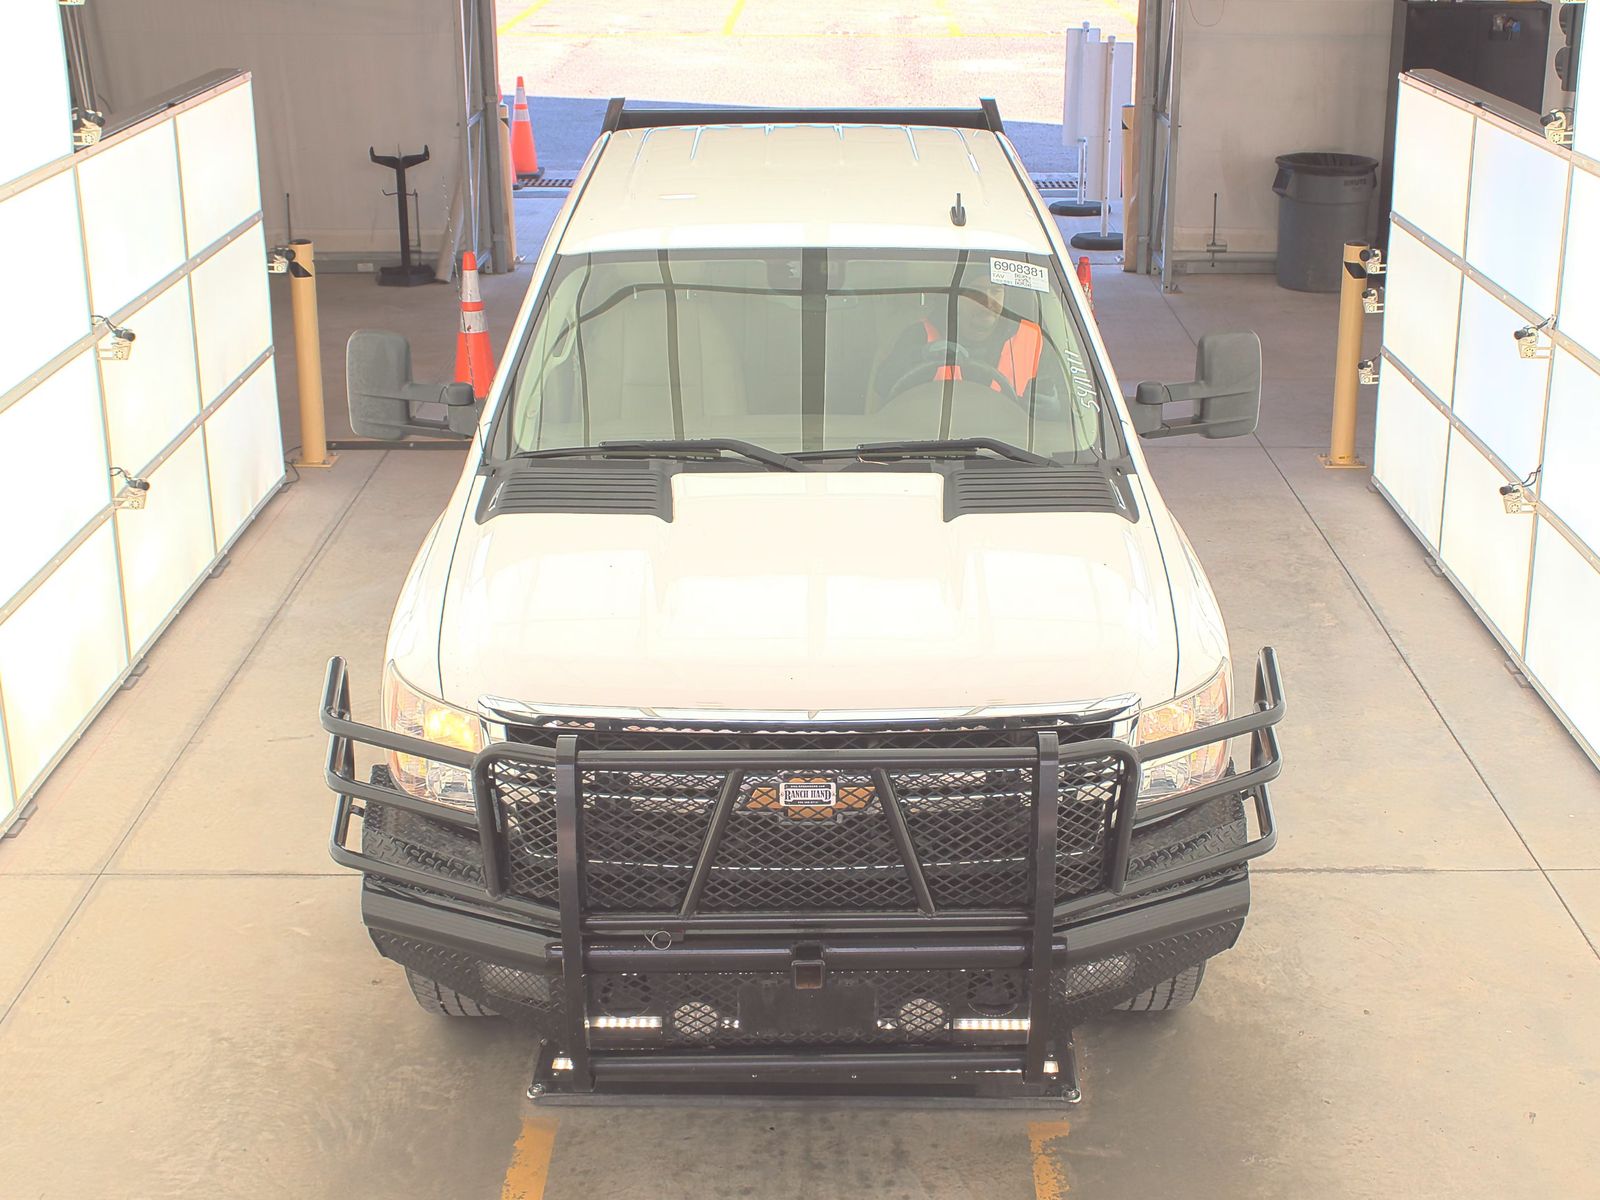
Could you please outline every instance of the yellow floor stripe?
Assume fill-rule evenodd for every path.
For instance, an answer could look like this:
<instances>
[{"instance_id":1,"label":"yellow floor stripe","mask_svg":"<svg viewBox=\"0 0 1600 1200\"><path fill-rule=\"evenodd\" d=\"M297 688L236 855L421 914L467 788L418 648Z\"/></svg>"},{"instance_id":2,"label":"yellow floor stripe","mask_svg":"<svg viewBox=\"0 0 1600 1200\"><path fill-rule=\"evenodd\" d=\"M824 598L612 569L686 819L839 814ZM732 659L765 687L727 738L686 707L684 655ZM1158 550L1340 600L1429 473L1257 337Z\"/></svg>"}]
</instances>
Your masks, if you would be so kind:
<instances>
[{"instance_id":1,"label":"yellow floor stripe","mask_svg":"<svg viewBox=\"0 0 1600 1200\"><path fill-rule=\"evenodd\" d=\"M511 1160L506 1172L501 1200L542 1200L557 1134L558 1120L550 1117L528 1117L523 1120L521 1133L514 1147Z\"/></svg>"},{"instance_id":2,"label":"yellow floor stripe","mask_svg":"<svg viewBox=\"0 0 1600 1200\"><path fill-rule=\"evenodd\" d=\"M960 37L963 32L950 11L948 0L938 0L936 7L943 18L950 36Z\"/></svg>"},{"instance_id":3,"label":"yellow floor stripe","mask_svg":"<svg viewBox=\"0 0 1600 1200\"><path fill-rule=\"evenodd\" d=\"M552 0L536 0L516 16L501 24L497 28L497 34L505 34L519 24L546 7Z\"/></svg>"},{"instance_id":4,"label":"yellow floor stripe","mask_svg":"<svg viewBox=\"0 0 1600 1200\"><path fill-rule=\"evenodd\" d=\"M745 7L746 0L736 0L724 23L721 31L724 36L731 35Z\"/></svg>"},{"instance_id":5,"label":"yellow floor stripe","mask_svg":"<svg viewBox=\"0 0 1600 1200\"><path fill-rule=\"evenodd\" d=\"M1056 1143L1064 1141L1068 1134L1070 1126L1066 1121L1051 1122L1030 1122L1028 1128L1033 1170L1033 1178L1036 1200L1063 1200L1070 1190L1067 1182L1064 1167L1059 1160L1060 1148Z\"/></svg>"}]
</instances>

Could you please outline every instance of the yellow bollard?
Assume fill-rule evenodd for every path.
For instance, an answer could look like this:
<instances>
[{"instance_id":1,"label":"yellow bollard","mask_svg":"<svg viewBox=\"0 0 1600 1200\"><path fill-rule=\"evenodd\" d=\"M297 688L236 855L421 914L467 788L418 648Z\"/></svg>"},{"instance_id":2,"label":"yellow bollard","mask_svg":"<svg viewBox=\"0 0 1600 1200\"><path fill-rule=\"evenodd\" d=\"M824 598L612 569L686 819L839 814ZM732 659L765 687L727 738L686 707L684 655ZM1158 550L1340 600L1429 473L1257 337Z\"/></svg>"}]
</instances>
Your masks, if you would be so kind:
<instances>
[{"instance_id":1,"label":"yellow bollard","mask_svg":"<svg viewBox=\"0 0 1600 1200\"><path fill-rule=\"evenodd\" d=\"M1365 243L1345 243L1343 257L1344 271L1341 281L1330 447L1328 454L1318 456L1321 463L1327 468L1358 468L1366 466L1356 457L1355 448L1359 387L1359 369L1365 313L1362 297L1367 285L1367 271L1362 256L1369 248Z\"/></svg>"},{"instance_id":2,"label":"yellow bollard","mask_svg":"<svg viewBox=\"0 0 1600 1200\"><path fill-rule=\"evenodd\" d=\"M518 260L516 242L516 226L514 200L514 182L515 176L512 157L509 121L507 106L503 102L499 107L500 119L498 123L502 167L501 178L507 222L508 261L503 264L496 262L494 266L497 273L506 273L514 270Z\"/></svg>"},{"instance_id":3,"label":"yellow bollard","mask_svg":"<svg viewBox=\"0 0 1600 1200\"><path fill-rule=\"evenodd\" d=\"M320 338L313 242L298 238L288 245L292 253L289 270L301 431L300 456L292 464L297 467L330 467L337 458L328 454L320 347Z\"/></svg>"}]
</instances>

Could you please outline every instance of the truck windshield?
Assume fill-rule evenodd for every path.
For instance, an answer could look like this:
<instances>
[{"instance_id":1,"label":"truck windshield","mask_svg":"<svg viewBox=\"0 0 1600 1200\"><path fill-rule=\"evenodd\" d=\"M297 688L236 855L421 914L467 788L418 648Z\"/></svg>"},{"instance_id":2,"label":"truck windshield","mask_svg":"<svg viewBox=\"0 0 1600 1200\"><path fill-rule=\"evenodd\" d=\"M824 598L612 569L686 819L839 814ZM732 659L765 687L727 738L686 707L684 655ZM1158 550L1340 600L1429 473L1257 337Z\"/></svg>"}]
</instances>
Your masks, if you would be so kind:
<instances>
[{"instance_id":1,"label":"truck windshield","mask_svg":"<svg viewBox=\"0 0 1600 1200\"><path fill-rule=\"evenodd\" d=\"M497 442L507 454L639 439L734 438L785 453L842 449L869 442L989 438L1067 462L1116 456L1114 436L1082 333L1047 256L1009 252L810 249L633 251L562 256L519 358Z\"/></svg>"}]
</instances>

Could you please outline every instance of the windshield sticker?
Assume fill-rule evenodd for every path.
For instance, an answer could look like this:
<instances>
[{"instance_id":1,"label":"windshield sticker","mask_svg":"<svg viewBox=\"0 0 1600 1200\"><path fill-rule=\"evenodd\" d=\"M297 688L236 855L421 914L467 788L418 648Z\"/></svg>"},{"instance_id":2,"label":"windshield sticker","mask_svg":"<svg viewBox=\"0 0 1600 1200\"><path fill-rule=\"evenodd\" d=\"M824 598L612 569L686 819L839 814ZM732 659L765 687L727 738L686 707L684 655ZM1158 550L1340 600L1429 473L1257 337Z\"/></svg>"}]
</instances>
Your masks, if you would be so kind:
<instances>
[{"instance_id":1,"label":"windshield sticker","mask_svg":"<svg viewBox=\"0 0 1600 1200\"><path fill-rule=\"evenodd\" d=\"M1042 267L1023 261L990 257L990 282L1004 285L1021 287L1040 292L1047 292L1049 288L1047 271Z\"/></svg>"}]
</instances>

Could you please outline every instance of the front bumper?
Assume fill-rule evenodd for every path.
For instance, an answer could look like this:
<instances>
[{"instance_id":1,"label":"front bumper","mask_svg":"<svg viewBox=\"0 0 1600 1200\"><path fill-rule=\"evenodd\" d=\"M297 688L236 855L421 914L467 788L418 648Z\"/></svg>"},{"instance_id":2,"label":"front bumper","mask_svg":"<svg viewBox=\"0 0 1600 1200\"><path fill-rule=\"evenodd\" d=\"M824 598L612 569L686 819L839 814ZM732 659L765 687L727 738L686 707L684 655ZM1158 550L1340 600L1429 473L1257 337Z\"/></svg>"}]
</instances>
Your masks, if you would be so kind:
<instances>
[{"instance_id":1,"label":"front bumper","mask_svg":"<svg viewBox=\"0 0 1600 1200\"><path fill-rule=\"evenodd\" d=\"M1255 711L1228 723L1138 749L1109 740L1058 747L1049 734L1031 751L805 751L784 755L785 771L873 769L888 813L897 809L889 771L1027 763L1037 784L1030 811L1029 903L999 911L940 911L923 883L921 911L702 913L597 913L586 902L582 781L597 771L755 771L772 752L584 751L564 737L553 752L502 743L473 756L351 722L343 662L331 662L321 720L331 734L327 780L338 796L331 848L334 860L364 872L363 917L382 954L537 1030L573 1091L657 1083L680 1086L843 1079L885 1082L1006 1077L1037 1087L1056 1076L1074 1025L1233 945L1248 909L1247 861L1271 849L1277 837L1267 785L1282 768L1274 729L1284 707L1275 657L1268 649L1258 662ZM559 904L537 905L507 890L506 822L494 800L496 772L508 762L551 771ZM1074 766L1090 760L1115 762L1118 787L1109 791L1099 885L1063 901L1058 891L1057 812L1067 804ZM1248 769L1134 816L1140 762L1237 736L1251 742ZM357 742L473 770L477 812L447 810L356 774ZM352 817L378 814L391 835L380 852L349 848ZM722 824L711 819L698 878L714 858ZM910 873L918 875L910 837L903 839Z\"/></svg>"}]
</instances>

